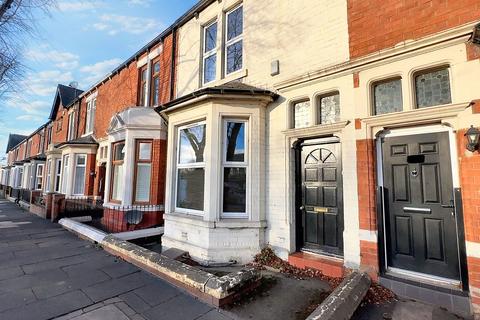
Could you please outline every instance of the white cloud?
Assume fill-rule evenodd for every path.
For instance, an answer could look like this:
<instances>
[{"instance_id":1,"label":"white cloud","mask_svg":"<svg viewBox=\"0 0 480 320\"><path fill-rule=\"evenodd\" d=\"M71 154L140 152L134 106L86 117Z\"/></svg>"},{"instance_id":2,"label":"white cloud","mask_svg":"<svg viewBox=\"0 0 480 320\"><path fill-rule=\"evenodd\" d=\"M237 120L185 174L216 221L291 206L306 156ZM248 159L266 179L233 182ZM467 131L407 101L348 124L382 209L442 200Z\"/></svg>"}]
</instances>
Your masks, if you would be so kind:
<instances>
[{"instance_id":1,"label":"white cloud","mask_svg":"<svg viewBox=\"0 0 480 320\"><path fill-rule=\"evenodd\" d=\"M75 54L68 52L63 52L55 50L50 50L46 47L42 47L41 50L36 49L27 51L24 57L32 61L47 62L51 63L58 68L65 70L71 70L75 69L78 65L79 56Z\"/></svg>"},{"instance_id":2,"label":"white cloud","mask_svg":"<svg viewBox=\"0 0 480 320\"><path fill-rule=\"evenodd\" d=\"M91 65L87 65L80 68L81 72L86 74L84 81L86 84L91 85L98 81L118 66L123 60L118 58L115 58L107 60L101 61Z\"/></svg>"},{"instance_id":3,"label":"white cloud","mask_svg":"<svg viewBox=\"0 0 480 320\"><path fill-rule=\"evenodd\" d=\"M25 121L40 121L44 119L43 117L29 114L27 114L25 115L18 116L17 115L16 120Z\"/></svg>"},{"instance_id":4,"label":"white cloud","mask_svg":"<svg viewBox=\"0 0 480 320\"><path fill-rule=\"evenodd\" d=\"M73 80L72 72L65 72L58 70L47 70L34 73L28 73L26 79L21 82L22 87L29 95L48 96L52 96L55 92L58 83L67 83Z\"/></svg>"},{"instance_id":5,"label":"white cloud","mask_svg":"<svg viewBox=\"0 0 480 320\"><path fill-rule=\"evenodd\" d=\"M149 7L151 3L151 0L127 0L128 5L133 6L138 6Z\"/></svg>"},{"instance_id":6,"label":"white cloud","mask_svg":"<svg viewBox=\"0 0 480 320\"><path fill-rule=\"evenodd\" d=\"M124 32L134 34L140 34L145 32L154 31L160 31L162 27L162 24L156 20L151 18L147 18L112 14L104 14L99 17L100 21L92 25L96 30L103 31L110 35L115 35L120 32Z\"/></svg>"},{"instance_id":7,"label":"white cloud","mask_svg":"<svg viewBox=\"0 0 480 320\"><path fill-rule=\"evenodd\" d=\"M58 8L62 11L80 11L93 10L99 8L103 6L103 2L99 1L68 1L70 2L64 1L60 1L62 2L58 2Z\"/></svg>"}]
</instances>

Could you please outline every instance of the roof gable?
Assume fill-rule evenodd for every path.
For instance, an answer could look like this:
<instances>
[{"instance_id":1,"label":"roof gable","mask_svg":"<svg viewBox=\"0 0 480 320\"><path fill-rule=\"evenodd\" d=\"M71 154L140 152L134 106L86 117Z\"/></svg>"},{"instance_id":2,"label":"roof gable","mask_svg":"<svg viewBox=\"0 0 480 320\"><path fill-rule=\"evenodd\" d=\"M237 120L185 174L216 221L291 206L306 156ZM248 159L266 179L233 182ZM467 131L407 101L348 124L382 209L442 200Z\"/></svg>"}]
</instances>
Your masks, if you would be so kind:
<instances>
[{"instance_id":1,"label":"roof gable","mask_svg":"<svg viewBox=\"0 0 480 320\"><path fill-rule=\"evenodd\" d=\"M83 91L79 89L68 86L62 85L63 84L58 84L49 119L54 121L60 102L63 107L69 107L77 98Z\"/></svg>"}]
</instances>

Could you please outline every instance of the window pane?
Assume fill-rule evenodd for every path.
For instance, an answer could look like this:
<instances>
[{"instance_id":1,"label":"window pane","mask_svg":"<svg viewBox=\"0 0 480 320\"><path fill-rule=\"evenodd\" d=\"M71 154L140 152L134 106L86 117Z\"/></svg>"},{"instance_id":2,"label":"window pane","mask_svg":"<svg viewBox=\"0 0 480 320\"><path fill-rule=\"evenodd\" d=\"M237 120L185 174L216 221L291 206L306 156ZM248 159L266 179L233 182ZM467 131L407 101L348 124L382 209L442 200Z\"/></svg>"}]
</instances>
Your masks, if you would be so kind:
<instances>
[{"instance_id":1,"label":"window pane","mask_svg":"<svg viewBox=\"0 0 480 320\"><path fill-rule=\"evenodd\" d=\"M189 168L187 169L178 169L177 194L177 207L182 208L203 211L204 205L204 168Z\"/></svg>"},{"instance_id":2,"label":"window pane","mask_svg":"<svg viewBox=\"0 0 480 320\"><path fill-rule=\"evenodd\" d=\"M43 165L38 165L37 168L37 176L42 176L43 174Z\"/></svg>"},{"instance_id":3,"label":"window pane","mask_svg":"<svg viewBox=\"0 0 480 320\"><path fill-rule=\"evenodd\" d=\"M159 72L160 72L160 63L158 62L156 62L153 67L153 73L155 73L155 74Z\"/></svg>"},{"instance_id":4,"label":"window pane","mask_svg":"<svg viewBox=\"0 0 480 320\"><path fill-rule=\"evenodd\" d=\"M117 200L121 200L121 198L123 190L123 165L114 165L113 183L112 194L112 199Z\"/></svg>"},{"instance_id":5,"label":"window pane","mask_svg":"<svg viewBox=\"0 0 480 320\"><path fill-rule=\"evenodd\" d=\"M243 30L243 8L242 6L228 14L227 29L227 41L232 39L242 34Z\"/></svg>"},{"instance_id":6,"label":"window pane","mask_svg":"<svg viewBox=\"0 0 480 320\"><path fill-rule=\"evenodd\" d=\"M451 103L451 93L448 67L444 69L419 75L415 79L415 83L417 106L419 108L447 104Z\"/></svg>"},{"instance_id":7,"label":"window pane","mask_svg":"<svg viewBox=\"0 0 480 320\"><path fill-rule=\"evenodd\" d=\"M242 59L243 52L242 54L243 46L243 41L239 41L231 45L227 46L227 74L241 69L242 67L242 63L243 57Z\"/></svg>"},{"instance_id":8,"label":"window pane","mask_svg":"<svg viewBox=\"0 0 480 320\"><path fill-rule=\"evenodd\" d=\"M137 165L136 182L135 201L140 202L148 202L149 200L150 191L151 171L151 164L147 163L140 163Z\"/></svg>"},{"instance_id":9,"label":"window pane","mask_svg":"<svg viewBox=\"0 0 480 320\"><path fill-rule=\"evenodd\" d=\"M224 183L223 206L223 212L236 212L234 213L246 212L246 168L224 168Z\"/></svg>"},{"instance_id":10,"label":"window pane","mask_svg":"<svg viewBox=\"0 0 480 320\"><path fill-rule=\"evenodd\" d=\"M82 195L84 194L85 180L85 172L86 168L81 166L77 166L75 170L74 190L74 194L78 195Z\"/></svg>"},{"instance_id":11,"label":"window pane","mask_svg":"<svg viewBox=\"0 0 480 320\"><path fill-rule=\"evenodd\" d=\"M125 153L124 146L125 148L125 143L118 143L120 144L116 144L114 148L114 160L117 161L121 161L124 159Z\"/></svg>"},{"instance_id":12,"label":"window pane","mask_svg":"<svg viewBox=\"0 0 480 320\"><path fill-rule=\"evenodd\" d=\"M204 83L207 83L212 81L215 80L216 76L216 54L214 54L204 59Z\"/></svg>"},{"instance_id":13,"label":"window pane","mask_svg":"<svg viewBox=\"0 0 480 320\"><path fill-rule=\"evenodd\" d=\"M399 112L403 110L401 79L392 80L374 85L374 99L375 115L384 114L394 112Z\"/></svg>"},{"instance_id":14,"label":"window pane","mask_svg":"<svg viewBox=\"0 0 480 320\"><path fill-rule=\"evenodd\" d=\"M77 165L85 165L86 163L86 157L84 156L77 156Z\"/></svg>"},{"instance_id":15,"label":"window pane","mask_svg":"<svg viewBox=\"0 0 480 320\"><path fill-rule=\"evenodd\" d=\"M216 48L217 32L217 24L216 22L213 24L205 29L204 49L204 52L208 52Z\"/></svg>"},{"instance_id":16,"label":"window pane","mask_svg":"<svg viewBox=\"0 0 480 320\"><path fill-rule=\"evenodd\" d=\"M294 107L293 113L294 111L294 128L301 128L308 127L310 124L310 101L305 101L303 102L295 103L293 109Z\"/></svg>"},{"instance_id":17,"label":"window pane","mask_svg":"<svg viewBox=\"0 0 480 320\"><path fill-rule=\"evenodd\" d=\"M204 162L204 152L205 144L206 136L205 138L206 133L205 129L207 125L203 124L180 130L180 139L179 162L180 164L184 164L200 162Z\"/></svg>"},{"instance_id":18,"label":"window pane","mask_svg":"<svg viewBox=\"0 0 480 320\"><path fill-rule=\"evenodd\" d=\"M226 161L239 162L245 162L245 123L241 122L227 122L226 143Z\"/></svg>"},{"instance_id":19,"label":"window pane","mask_svg":"<svg viewBox=\"0 0 480 320\"><path fill-rule=\"evenodd\" d=\"M150 160L151 158L151 143L139 143L139 160Z\"/></svg>"},{"instance_id":20,"label":"window pane","mask_svg":"<svg viewBox=\"0 0 480 320\"><path fill-rule=\"evenodd\" d=\"M146 81L147 77L147 69L143 69L145 70L142 70L141 75L141 79L142 81Z\"/></svg>"},{"instance_id":21,"label":"window pane","mask_svg":"<svg viewBox=\"0 0 480 320\"><path fill-rule=\"evenodd\" d=\"M159 101L159 89L160 81L159 77L155 77L153 80L153 87L152 104L154 105L158 105Z\"/></svg>"},{"instance_id":22,"label":"window pane","mask_svg":"<svg viewBox=\"0 0 480 320\"><path fill-rule=\"evenodd\" d=\"M327 124L336 122L340 120L340 99L339 94L336 94L328 96L322 97L320 100L320 124Z\"/></svg>"}]
</instances>

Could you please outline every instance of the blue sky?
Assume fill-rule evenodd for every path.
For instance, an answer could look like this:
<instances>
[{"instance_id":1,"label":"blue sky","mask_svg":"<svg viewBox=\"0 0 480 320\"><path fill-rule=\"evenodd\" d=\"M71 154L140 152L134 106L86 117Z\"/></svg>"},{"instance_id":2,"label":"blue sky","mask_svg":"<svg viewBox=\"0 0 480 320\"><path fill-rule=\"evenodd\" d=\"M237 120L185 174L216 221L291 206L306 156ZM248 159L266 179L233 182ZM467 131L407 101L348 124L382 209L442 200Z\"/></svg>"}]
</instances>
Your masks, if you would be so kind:
<instances>
[{"instance_id":1,"label":"blue sky","mask_svg":"<svg viewBox=\"0 0 480 320\"><path fill-rule=\"evenodd\" d=\"M67 84L77 80L80 89L86 89L105 75L151 40L197 2L197 0L94 0L75 1L58 0L57 8L53 9L50 15L37 14L38 36L26 42L23 61L27 68L25 77L19 84L19 93L0 100L0 160L4 152L9 133L29 134L46 122L53 101L57 83Z\"/></svg>"}]
</instances>

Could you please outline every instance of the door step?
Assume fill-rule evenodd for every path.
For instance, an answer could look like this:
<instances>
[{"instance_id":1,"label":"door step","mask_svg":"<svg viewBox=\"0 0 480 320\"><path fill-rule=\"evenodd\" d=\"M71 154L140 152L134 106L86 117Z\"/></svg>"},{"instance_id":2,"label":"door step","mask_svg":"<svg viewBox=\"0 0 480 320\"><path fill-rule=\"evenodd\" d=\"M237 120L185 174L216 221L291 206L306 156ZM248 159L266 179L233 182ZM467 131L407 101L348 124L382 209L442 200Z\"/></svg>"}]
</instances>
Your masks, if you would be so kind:
<instances>
[{"instance_id":1,"label":"door step","mask_svg":"<svg viewBox=\"0 0 480 320\"><path fill-rule=\"evenodd\" d=\"M410 299L430 304L444 308L451 312L466 318L471 317L470 301L467 293L454 289L448 289L444 287L435 287L435 286L423 283L418 283L386 275L378 277L380 284L394 292L398 296L403 298Z\"/></svg>"},{"instance_id":2,"label":"door step","mask_svg":"<svg viewBox=\"0 0 480 320\"><path fill-rule=\"evenodd\" d=\"M292 265L298 268L304 269L305 268L311 268L319 271L323 274L327 276L334 277L342 277L344 274L343 260L338 258L303 252L297 252L290 255L287 261Z\"/></svg>"}]
</instances>

